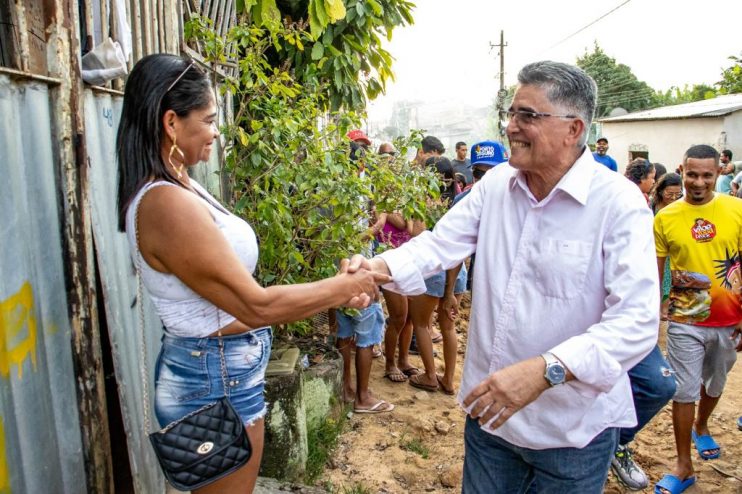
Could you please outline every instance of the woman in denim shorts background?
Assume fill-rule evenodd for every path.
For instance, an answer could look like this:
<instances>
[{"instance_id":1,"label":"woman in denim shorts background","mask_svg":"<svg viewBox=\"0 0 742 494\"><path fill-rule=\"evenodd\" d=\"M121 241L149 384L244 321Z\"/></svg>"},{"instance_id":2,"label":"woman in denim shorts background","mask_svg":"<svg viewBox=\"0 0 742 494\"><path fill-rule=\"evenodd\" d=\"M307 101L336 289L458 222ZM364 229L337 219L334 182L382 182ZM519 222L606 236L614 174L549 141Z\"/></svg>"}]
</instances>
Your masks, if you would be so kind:
<instances>
[{"instance_id":1,"label":"woman in denim shorts background","mask_svg":"<svg viewBox=\"0 0 742 494\"><path fill-rule=\"evenodd\" d=\"M438 273L425 280L427 291L424 295L409 296L409 313L414 328L415 340L424 368L424 373L409 377L408 382L412 386L429 391L440 390L449 395L454 395L454 375L458 346L454 323L460 300L466 288L466 267L462 264L459 271L451 270ZM430 158L426 165L434 165L442 179L441 198L451 205L455 194L453 169L448 158ZM436 374L432 336L430 327L433 311L437 311L439 327L441 331L445 369L443 375ZM447 286L447 278L449 279L451 286Z\"/></svg>"},{"instance_id":2,"label":"woman in denim shorts background","mask_svg":"<svg viewBox=\"0 0 742 494\"><path fill-rule=\"evenodd\" d=\"M166 332L156 368L155 411L161 427L224 396L219 345L220 337L225 347L227 394L244 423L254 454L243 468L193 493L253 492L263 448L263 417L266 411L263 395L264 376L272 345L270 325L304 319L322 310L343 305L363 309L377 296L377 284L391 279L367 272L345 273L314 283L263 288L251 277L258 260L258 245L254 232L246 222L228 212L208 192L188 175L188 169L210 158L213 142L218 138L216 102L207 74L192 60L164 53L143 57L133 68L127 82L117 140L119 229L126 232L132 257Z\"/></svg>"}]
</instances>

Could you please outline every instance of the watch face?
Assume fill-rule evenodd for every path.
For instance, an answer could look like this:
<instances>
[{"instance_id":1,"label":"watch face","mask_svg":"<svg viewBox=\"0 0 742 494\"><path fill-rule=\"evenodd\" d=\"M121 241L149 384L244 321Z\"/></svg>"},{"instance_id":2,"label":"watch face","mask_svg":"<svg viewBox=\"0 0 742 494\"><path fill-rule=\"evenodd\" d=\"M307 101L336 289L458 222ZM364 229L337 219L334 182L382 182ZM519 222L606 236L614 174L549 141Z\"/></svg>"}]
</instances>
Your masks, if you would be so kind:
<instances>
[{"instance_id":1,"label":"watch face","mask_svg":"<svg viewBox=\"0 0 742 494\"><path fill-rule=\"evenodd\" d=\"M559 384L563 382L565 378L565 369L560 365L550 365L547 372L548 379L552 385Z\"/></svg>"}]
</instances>

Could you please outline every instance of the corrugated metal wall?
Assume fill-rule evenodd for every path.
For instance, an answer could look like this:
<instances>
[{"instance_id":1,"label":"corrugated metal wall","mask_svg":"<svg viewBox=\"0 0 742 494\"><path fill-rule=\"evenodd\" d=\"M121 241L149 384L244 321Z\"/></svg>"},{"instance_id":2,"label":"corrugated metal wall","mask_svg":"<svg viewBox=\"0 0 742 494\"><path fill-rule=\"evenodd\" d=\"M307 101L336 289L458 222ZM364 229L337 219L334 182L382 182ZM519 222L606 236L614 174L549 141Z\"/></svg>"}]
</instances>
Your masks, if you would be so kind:
<instances>
[{"instance_id":1,"label":"corrugated metal wall","mask_svg":"<svg viewBox=\"0 0 742 494\"><path fill-rule=\"evenodd\" d=\"M71 339L63 261L59 196L53 148L49 91L45 83L33 82L15 82L0 73L0 261L0 493L79 493L86 484L71 349Z\"/></svg>"},{"instance_id":2,"label":"corrugated metal wall","mask_svg":"<svg viewBox=\"0 0 742 494\"><path fill-rule=\"evenodd\" d=\"M136 284L124 235L116 231L116 171L113 151L121 107L121 96L86 88L83 94L79 71L80 39L70 26L84 26L84 44L89 47L110 35L117 40L117 12L110 0L82 0L78 2L11 2L7 8L18 18L21 39L15 60L0 71L0 494L109 492L113 487L99 330L98 310L105 310L132 475L136 490L145 494L165 492L163 479L143 430L138 318L135 302ZM129 67L144 55L155 52L198 54L182 43L183 6L201 5L187 0L123 0L132 35L133 51ZM198 167L192 175L215 195L222 196L217 152L207 164ZM150 371L159 348L160 322L145 300ZM225 11L215 12L224 30L235 21L233 0L219 0ZM29 20L38 21L45 43L31 46L25 34ZM96 274L92 259L91 228L105 307L98 307L95 290ZM119 90L123 80L107 85Z\"/></svg>"},{"instance_id":3,"label":"corrugated metal wall","mask_svg":"<svg viewBox=\"0 0 742 494\"><path fill-rule=\"evenodd\" d=\"M96 254L103 290L104 302L120 400L128 445L129 461L137 492L151 494L164 492L164 481L152 449L143 429L143 396L140 372L142 359L140 349L139 309L136 298L137 284L125 234L117 231L117 173L115 151L116 134L122 106L122 98L86 90L84 102L85 113L86 145L89 157L92 218ZM154 388L152 375L162 333L160 322L147 298L145 302L145 330L148 353L150 390Z\"/></svg>"}]
</instances>

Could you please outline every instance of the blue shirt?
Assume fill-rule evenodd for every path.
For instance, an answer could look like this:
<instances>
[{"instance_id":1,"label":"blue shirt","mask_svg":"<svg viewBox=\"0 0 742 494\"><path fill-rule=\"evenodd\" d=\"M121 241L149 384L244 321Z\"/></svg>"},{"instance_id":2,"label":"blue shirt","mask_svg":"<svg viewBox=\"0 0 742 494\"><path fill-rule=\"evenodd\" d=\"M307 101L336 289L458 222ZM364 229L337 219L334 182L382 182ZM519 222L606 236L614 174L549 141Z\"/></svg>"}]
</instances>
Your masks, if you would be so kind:
<instances>
[{"instance_id":1,"label":"blue shirt","mask_svg":"<svg viewBox=\"0 0 742 494\"><path fill-rule=\"evenodd\" d=\"M616 162L613 158L606 154L602 156L595 152L593 154L594 159L608 168L613 171L618 171Z\"/></svg>"}]
</instances>

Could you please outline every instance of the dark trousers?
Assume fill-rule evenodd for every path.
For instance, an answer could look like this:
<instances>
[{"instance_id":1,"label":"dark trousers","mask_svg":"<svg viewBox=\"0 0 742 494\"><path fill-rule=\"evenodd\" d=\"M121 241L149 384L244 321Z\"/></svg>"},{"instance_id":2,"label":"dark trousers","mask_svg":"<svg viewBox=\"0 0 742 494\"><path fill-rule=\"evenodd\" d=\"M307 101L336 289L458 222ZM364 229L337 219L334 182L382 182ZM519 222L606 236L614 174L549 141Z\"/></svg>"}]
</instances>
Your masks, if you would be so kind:
<instances>
[{"instance_id":1,"label":"dark trousers","mask_svg":"<svg viewBox=\"0 0 742 494\"><path fill-rule=\"evenodd\" d=\"M624 445L632 441L637 433L662 409L675 394L676 388L674 373L660 351L659 346L656 347L641 361L627 372L631 383L632 393L637 416L637 425L632 428L625 428L620 430L619 444Z\"/></svg>"},{"instance_id":2,"label":"dark trousers","mask_svg":"<svg viewBox=\"0 0 742 494\"><path fill-rule=\"evenodd\" d=\"M618 429L608 428L596 436L589 444L582 448L556 448L540 450L519 447L482 430L476 420L467 416L465 428L465 452L462 489L463 494L567 493L602 494L611 459L617 446Z\"/></svg>"}]
</instances>

